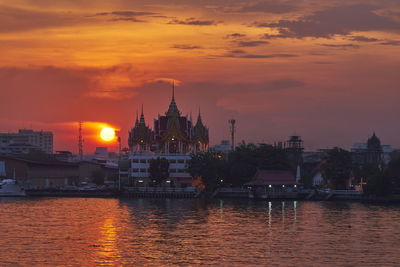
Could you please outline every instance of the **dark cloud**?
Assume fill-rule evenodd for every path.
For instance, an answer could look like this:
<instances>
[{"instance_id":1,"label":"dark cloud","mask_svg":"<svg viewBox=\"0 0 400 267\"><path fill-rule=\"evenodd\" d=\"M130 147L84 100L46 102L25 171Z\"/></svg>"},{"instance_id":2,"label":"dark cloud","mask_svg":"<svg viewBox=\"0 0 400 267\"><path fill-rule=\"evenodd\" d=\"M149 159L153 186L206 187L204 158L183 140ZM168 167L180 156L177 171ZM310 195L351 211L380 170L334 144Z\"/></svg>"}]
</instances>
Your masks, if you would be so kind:
<instances>
[{"instance_id":1,"label":"dark cloud","mask_svg":"<svg viewBox=\"0 0 400 267\"><path fill-rule=\"evenodd\" d=\"M247 52L244 50L240 49L236 49L234 50L230 50L229 53L238 54L244 54Z\"/></svg>"},{"instance_id":2,"label":"dark cloud","mask_svg":"<svg viewBox=\"0 0 400 267\"><path fill-rule=\"evenodd\" d=\"M297 55L293 54L266 54L268 55L260 54L247 54L239 57L244 58L282 58L297 57Z\"/></svg>"},{"instance_id":3,"label":"dark cloud","mask_svg":"<svg viewBox=\"0 0 400 267\"><path fill-rule=\"evenodd\" d=\"M234 34L230 34L226 35L225 39L226 38L241 38L246 36L246 34L236 33L232 33Z\"/></svg>"},{"instance_id":4,"label":"dark cloud","mask_svg":"<svg viewBox=\"0 0 400 267\"><path fill-rule=\"evenodd\" d=\"M262 45L269 44L269 42L265 41L241 41L236 44L240 47L253 47Z\"/></svg>"},{"instance_id":5,"label":"dark cloud","mask_svg":"<svg viewBox=\"0 0 400 267\"><path fill-rule=\"evenodd\" d=\"M45 28L68 26L77 24L82 23L82 19L69 13L61 12L43 12L34 10L24 9L2 6L0 6L0 32L26 31Z\"/></svg>"},{"instance_id":6,"label":"dark cloud","mask_svg":"<svg viewBox=\"0 0 400 267\"><path fill-rule=\"evenodd\" d=\"M350 5L334 7L319 11L309 16L305 16L297 20L281 20L275 23L269 23L255 22L252 26L274 28L279 31L279 35L272 35L272 37L282 37L301 38L306 37L327 38L331 38L335 35L346 35L354 31L391 30L398 30L400 27L400 22L391 19L380 15L374 12L379 8L378 6L366 5L361 4L359 5Z\"/></svg>"},{"instance_id":7,"label":"dark cloud","mask_svg":"<svg viewBox=\"0 0 400 267\"><path fill-rule=\"evenodd\" d=\"M327 65L334 64L334 62L328 61L316 61L312 63L316 64Z\"/></svg>"},{"instance_id":8,"label":"dark cloud","mask_svg":"<svg viewBox=\"0 0 400 267\"><path fill-rule=\"evenodd\" d=\"M160 16L159 13L150 12L136 11L114 11L112 12L104 12L96 13L95 16L116 16L108 20L113 22L117 21L121 21L140 22L145 22L147 21L141 19L137 19L136 17L145 16L149 16L153 17L156 16Z\"/></svg>"},{"instance_id":9,"label":"dark cloud","mask_svg":"<svg viewBox=\"0 0 400 267\"><path fill-rule=\"evenodd\" d=\"M255 12L272 13L279 14L292 12L298 10L298 7L295 1L285 1L267 0L269 1L263 0L265 1L259 1L255 3L249 4L247 4L241 7L237 8L232 8L228 9L228 12Z\"/></svg>"},{"instance_id":10,"label":"dark cloud","mask_svg":"<svg viewBox=\"0 0 400 267\"><path fill-rule=\"evenodd\" d=\"M346 49L350 48L357 49L361 47L359 45L349 44L318 44L321 46L333 48Z\"/></svg>"},{"instance_id":11,"label":"dark cloud","mask_svg":"<svg viewBox=\"0 0 400 267\"><path fill-rule=\"evenodd\" d=\"M376 38L371 38L363 36L353 36L349 38L349 40L363 42L375 42L380 40Z\"/></svg>"},{"instance_id":12,"label":"dark cloud","mask_svg":"<svg viewBox=\"0 0 400 267\"><path fill-rule=\"evenodd\" d=\"M113 18L108 21L124 21L139 22L146 22L145 20L141 20L133 17L120 17L116 18Z\"/></svg>"},{"instance_id":13,"label":"dark cloud","mask_svg":"<svg viewBox=\"0 0 400 267\"><path fill-rule=\"evenodd\" d=\"M258 59L269 58L287 58L296 57L299 55L291 54L254 54L238 53L234 53L230 52L222 55L217 56L217 57L236 58Z\"/></svg>"},{"instance_id":14,"label":"dark cloud","mask_svg":"<svg viewBox=\"0 0 400 267\"><path fill-rule=\"evenodd\" d=\"M264 39L268 39L285 38L292 38L293 36L289 34L285 34L282 32L279 34L265 34L260 37ZM257 26L257 24L253 24L256 25L257 27L261 27L259 26Z\"/></svg>"},{"instance_id":15,"label":"dark cloud","mask_svg":"<svg viewBox=\"0 0 400 267\"><path fill-rule=\"evenodd\" d=\"M186 50L201 49L204 47L195 45L180 44L176 44L174 45L170 48L181 49Z\"/></svg>"},{"instance_id":16,"label":"dark cloud","mask_svg":"<svg viewBox=\"0 0 400 267\"><path fill-rule=\"evenodd\" d=\"M159 15L159 13L150 12L134 11L114 11L112 12L104 12L96 13L95 16L101 16L114 15L124 17L131 17L142 16Z\"/></svg>"},{"instance_id":17,"label":"dark cloud","mask_svg":"<svg viewBox=\"0 0 400 267\"><path fill-rule=\"evenodd\" d=\"M193 18L189 18L185 20L178 20L176 19L169 22L166 24L176 24L187 25L204 26L216 25L222 22L218 22L213 20L201 20Z\"/></svg>"},{"instance_id":18,"label":"dark cloud","mask_svg":"<svg viewBox=\"0 0 400 267\"><path fill-rule=\"evenodd\" d=\"M380 43L382 45L389 45L396 46L400 46L400 41L396 40L390 40Z\"/></svg>"}]
</instances>

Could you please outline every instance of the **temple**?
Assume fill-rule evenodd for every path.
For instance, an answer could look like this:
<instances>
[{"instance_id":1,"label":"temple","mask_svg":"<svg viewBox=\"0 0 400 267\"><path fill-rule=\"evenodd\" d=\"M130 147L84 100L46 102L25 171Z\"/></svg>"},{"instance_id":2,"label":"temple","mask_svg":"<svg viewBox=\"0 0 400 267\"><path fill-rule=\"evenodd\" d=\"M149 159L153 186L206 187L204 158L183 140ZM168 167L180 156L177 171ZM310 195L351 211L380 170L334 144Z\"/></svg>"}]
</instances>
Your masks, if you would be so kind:
<instances>
[{"instance_id":1,"label":"temple","mask_svg":"<svg viewBox=\"0 0 400 267\"><path fill-rule=\"evenodd\" d=\"M134 125L129 132L128 142L130 151L130 169L129 174L130 180L130 184L136 186L146 186L151 184L152 180L149 173L150 163L152 159L161 158L167 159L169 163L169 176L165 184L184 187L191 186L193 180L188 171L188 163L191 158L191 154L196 152L207 151L209 146L209 130L203 123L200 109L199 111L195 125L188 116L183 116L175 101L174 87L173 85L171 101L165 115L159 115L154 121L153 129L146 122L142 105L140 116L139 118L137 113Z\"/></svg>"},{"instance_id":2,"label":"temple","mask_svg":"<svg viewBox=\"0 0 400 267\"><path fill-rule=\"evenodd\" d=\"M140 120L136 115L136 121L134 126L131 130L130 129L128 143L132 154L140 153L185 154L208 150L209 140L208 128L203 124L201 114L199 109L197 121L194 126L192 122L187 116L182 116L180 111L177 106L173 89L171 102L164 116L158 115L157 119L154 120L154 125L153 130L146 124L142 105Z\"/></svg>"}]
</instances>

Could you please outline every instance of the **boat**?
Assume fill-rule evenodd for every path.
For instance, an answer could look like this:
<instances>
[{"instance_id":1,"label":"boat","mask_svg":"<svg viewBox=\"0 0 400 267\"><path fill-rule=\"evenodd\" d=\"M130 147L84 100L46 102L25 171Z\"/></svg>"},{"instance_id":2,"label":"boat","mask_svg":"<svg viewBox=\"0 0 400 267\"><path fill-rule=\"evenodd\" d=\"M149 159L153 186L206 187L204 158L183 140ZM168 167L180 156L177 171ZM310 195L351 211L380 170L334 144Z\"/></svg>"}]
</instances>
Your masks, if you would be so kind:
<instances>
[{"instance_id":1,"label":"boat","mask_svg":"<svg viewBox=\"0 0 400 267\"><path fill-rule=\"evenodd\" d=\"M24 189L18 184L16 180L12 179L5 179L1 181L0 182L0 197L10 196L14 197L19 196L26 196L26 193Z\"/></svg>"}]
</instances>

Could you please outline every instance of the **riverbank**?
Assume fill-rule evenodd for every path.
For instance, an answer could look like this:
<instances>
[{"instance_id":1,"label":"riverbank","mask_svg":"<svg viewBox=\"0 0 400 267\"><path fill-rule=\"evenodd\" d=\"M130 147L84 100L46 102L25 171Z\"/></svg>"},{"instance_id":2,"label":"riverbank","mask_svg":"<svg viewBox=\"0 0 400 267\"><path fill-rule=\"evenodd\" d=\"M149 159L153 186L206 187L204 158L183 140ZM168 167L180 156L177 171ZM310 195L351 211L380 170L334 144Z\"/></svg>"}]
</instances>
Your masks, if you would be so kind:
<instances>
[{"instance_id":1,"label":"riverbank","mask_svg":"<svg viewBox=\"0 0 400 267\"><path fill-rule=\"evenodd\" d=\"M269 192L265 190L261 190L257 191L246 188L218 188L211 192L203 192L194 188L169 188L147 187L127 187L122 192L114 189L100 190L63 190L59 189L45 190L27 190L25 194L29 197L83 197L88 198L92 197L97 198L149 198L168 199L191 198L200 198L211 199L215 198L222 199L236 199L273 200L278 200L287 201L291 200L314 201L353 201L373 203L400 203L400 195L393 195L385 197L378 196L364 195L360 192L351 190L309 190L281 191Z\"/></svg>"}]
</instances>

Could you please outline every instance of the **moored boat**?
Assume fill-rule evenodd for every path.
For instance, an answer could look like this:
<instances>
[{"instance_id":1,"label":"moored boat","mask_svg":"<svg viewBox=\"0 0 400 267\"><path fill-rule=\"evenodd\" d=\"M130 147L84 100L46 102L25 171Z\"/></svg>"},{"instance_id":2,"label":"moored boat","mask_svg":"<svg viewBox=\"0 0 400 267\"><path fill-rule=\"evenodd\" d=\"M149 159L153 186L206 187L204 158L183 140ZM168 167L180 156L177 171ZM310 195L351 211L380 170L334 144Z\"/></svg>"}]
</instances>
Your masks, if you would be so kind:
<instances>
[{"instance_id":1,"label":"moored boat","mask_svg":"<svg viewBox=\"0 0 400 267\"><path fill-rule=\"evenodd\" d=\"M18 196L26 196L25 190L18 184L16 180L12 179L5 179L1 181L0 182L0 197L11 196L13 197Z\"/></svg>"}]
</instances>

